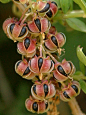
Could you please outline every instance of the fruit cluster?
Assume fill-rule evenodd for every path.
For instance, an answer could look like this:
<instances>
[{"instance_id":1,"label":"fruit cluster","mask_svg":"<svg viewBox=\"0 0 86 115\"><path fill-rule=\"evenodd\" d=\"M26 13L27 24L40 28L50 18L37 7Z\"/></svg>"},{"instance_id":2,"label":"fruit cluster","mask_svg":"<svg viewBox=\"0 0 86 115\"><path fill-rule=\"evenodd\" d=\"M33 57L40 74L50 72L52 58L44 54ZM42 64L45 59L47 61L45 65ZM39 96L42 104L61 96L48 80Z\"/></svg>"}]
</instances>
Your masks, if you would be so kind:
<instances>
[{"instance_id":1,"label":"fruit cluster","mask_svg":"<svg viewBox=\"0 0 86 115\"><path fill-rule=\"evenodd\" d=\"M3 29L6 34L9 38L15 42L19 42L17 44L17 52L22 55L22 60L19 60L15 65L15 70L19 75L28 80L32 80L34 84L31 88L31 92L32 96L31 96L25 101L25 105L28 111L39 113L43 113L48 111L49 109L49 98L53 99L53 97L58 96L61 100L65 101L69 101L80 93L80 86L78 82L72 80L74 79L70 76L75 73L75 68L72 62L70 61L66 61L66 59L63 59L61 63L56 59L58 59L58 55L61 55L61 51L64 50L60 48L66 43L66 38L64 34L60 32L57 32L56 28L51 24L52 22L53 17L54 17L58 10L58 7L55 1L38 1L36 2L28 0L14 0L15 5L16 4L26 4L25 10L20 19L19 21L17 18L9 18L3 22Z\"/></svg>"}]
</instances>

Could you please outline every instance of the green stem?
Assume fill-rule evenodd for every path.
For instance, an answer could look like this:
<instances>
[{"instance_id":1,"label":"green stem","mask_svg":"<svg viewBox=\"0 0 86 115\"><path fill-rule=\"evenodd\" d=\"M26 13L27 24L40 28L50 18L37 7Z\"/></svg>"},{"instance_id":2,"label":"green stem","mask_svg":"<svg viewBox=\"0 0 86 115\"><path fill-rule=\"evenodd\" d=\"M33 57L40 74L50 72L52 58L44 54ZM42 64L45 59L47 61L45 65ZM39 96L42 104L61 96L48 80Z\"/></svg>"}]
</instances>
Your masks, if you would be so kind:
<instances>
[{"instance_id":1,"label":"green stem","mask_svg":"<svg viewBox=\"0 0 86 115\"><path fill-rule=\"evenodd\" d=\"M86 16L83 10L76 10L78 11L74 11L68 12L68 13L63 15L63 18L68 19L66 18L70 18L83 17L84 18Z\"/></svg>"},{"instance_id":2,"label":"green stem","mask_svg":"<svg viewBox=\"0 0 86 115\"><path fill-rule=\"evenodd\" d=\"M58 21L56 20L61 20L69 18L74 18L81 17L86 18L86 15L83 10L72 10L74 11L69 11L69 12L65 14L59 13L55 16L53 20L54 22L54 23Z\"/></svg>"}]
</instances>

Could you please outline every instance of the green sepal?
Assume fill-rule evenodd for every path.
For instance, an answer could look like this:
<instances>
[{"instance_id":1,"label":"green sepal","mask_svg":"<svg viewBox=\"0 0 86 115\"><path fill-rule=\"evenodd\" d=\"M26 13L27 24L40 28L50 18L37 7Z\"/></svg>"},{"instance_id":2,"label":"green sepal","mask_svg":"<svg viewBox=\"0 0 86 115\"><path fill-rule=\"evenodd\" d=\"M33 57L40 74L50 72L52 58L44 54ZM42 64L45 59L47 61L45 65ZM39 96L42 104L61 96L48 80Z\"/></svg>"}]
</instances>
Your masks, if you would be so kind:
<instances>
[{"instance_id":1,"label":"green sepal","mask_svg":"<svg viewBox=\"0 0 86 115\"><path fill-rule=\"evenodd\" d=\"M81 72L85 75L85 65L80 61L79 60L79 64Z\"/></svg>"},{"instance_id":2,"label":"green sepal","mask_svg":"<svg viewBox=\"0 0 86 115\"><path fill-rule=\"evenodd\" d=\"M77 56L80 61L86 66L86 57L82 50L83 49L79 47L81 46L78 46L76 52L77 50Z\"/></svg>"}]
</instances>

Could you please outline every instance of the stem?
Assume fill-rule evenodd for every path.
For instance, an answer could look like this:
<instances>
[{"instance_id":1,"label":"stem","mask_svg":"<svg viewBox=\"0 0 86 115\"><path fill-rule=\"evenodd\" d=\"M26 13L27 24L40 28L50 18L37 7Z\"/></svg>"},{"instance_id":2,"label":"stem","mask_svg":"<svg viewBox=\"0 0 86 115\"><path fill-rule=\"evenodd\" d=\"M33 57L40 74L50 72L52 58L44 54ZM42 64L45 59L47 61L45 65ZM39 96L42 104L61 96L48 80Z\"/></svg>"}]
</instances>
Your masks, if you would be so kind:
<instances>
[{"instance_id":1,"label":"stem","mask_svg":"<svg viewBox=\"0 0 86 115\"><path fill-rule=\"evenodd\" d=\"M42 46L43 52L43 57L46 58L46 56L44 48Z\"/></svg>"},{"instance_id":2,"label":"stem","mask_svg":"<svg viewBox=\"0 0 86 115\"><path fill-rule=\"evenodd\" d=\"M52 56L53 55L48 52L45 53L47 54L52 58L55 63L57 63L57 60Z\"/></svg>"},{"instance_id":3,"label":"stem","mask_svg":"<svg viewBox=\"0 0 86 115\"><path fill-rule=\"evenodd\" d=\"M21 26L28 17L29 16L33 14L31 13L29 13L27 14L26 15L22 21L21 20L21 18L20 21L21 21ZM23 17L22 16L22 18L23 18Z\"/></svg>"},{"instance_id":4,"label":"stem","mask_svg":"<svg viewBox=\"0 0 86 115\"><path fill-rule=\"evenodd\" d=\"M42 45L40 45L40 55L42 58Z\"/></svg>"},{"instance_id":5,"label":"stem","mask_svg":"<svg viewBox=\"0 0 86 115\"><path fill-rule=\"evenodd\" d=\"M30 7L32 10L32 2L33 1L29 0L29 4L25 9L20 19L20 21L21 21L25 14L28 10ZM27 14L26 14L25 18L23 20L25 21L28 16L32 14L32 12L31 12Z\"/></svg>"},{"instance_id":6,"label":"stem","mask_svg":"<svg viewBox=\"0 0 86 115\"><path fill-rule=\"evenodd\" d=\"M48 80L49 82L49 80L52 76L52 74L48 73L47 77L45 77L45 80Z\"/></svg>"},{"instance_id":7,"label":"stem","mask_svg":"<svg viewBox=\"0 0 86 115\"><path fill-rule=\"evenodd\" d=\"M83 10L72 10L74 11L70 11L66 14L64 14L60 13L55 16L53 20L53 23L57 22L57 20L61 20L69 18L74 18L81 17L86 18L86 15Z\"/></svg>"},{"instance_id":8,"label":"stem","mask_svg":"<svg viewBox=\"0 0 86 115\"><path fill-rule=\"evenodd\" d=\"M39 75L39 79L42 80L43 78L43 74L41 72Z\"/></svg>"},{"instance_id":9,"label":"stem","mask_svg":"<svg viewBox=\"0 0 86 115\"><path fill-rule=\"evenodd\" d=\"M21 21L27 11L30 7L29 5L24 11L22 14L21 19L20 17L20 21Z\"/></svg>"},{"instance_id":10,"label":"stem","mask_svg":"<svg viewBox=\"0 0 86 115\"><path fill-rule=\"evenodd\" d=\"M72 111L72 114L75 115L85 115L81 110L75 98L70 101L68 103Z\"/></svg>"},{"instance_id":11,"label":"stem","mask_svg":"<svg viewBox=\"0 0 86 115\"><path fill-rule=\"evenodd\" d=\"M69 12L66 14L64 14L63 18L66 18L64 19L69 18L81 17L85 18L86 16L83 10L76 10L78 11L73 11Z\"/></svg>"},{"instance_id":12,"label":"stem","mask_svg":"<svg viewBox=\"0 0 86 115\"><path fill-rule=\"evenodd\" d=\"M43 46L44 40L43 41L44 37L44 35L45 34L41 33L40 38L40 56L42 57L43 50Z\"/></svg>"},{"instance_id":13,"label":"stem","mask_svg":"<svg viewBox=\"0 0 86 115\"><path fill-rule=\"evenodd\" d=\"M57 109L57 105L60 103L59 99L60 98L56 99L57 95L54 96L56 97L51 98L48 100L50 103L50 109L47 113L47 115L59 115L59 113Z\"/></svg>"}]
</instances>

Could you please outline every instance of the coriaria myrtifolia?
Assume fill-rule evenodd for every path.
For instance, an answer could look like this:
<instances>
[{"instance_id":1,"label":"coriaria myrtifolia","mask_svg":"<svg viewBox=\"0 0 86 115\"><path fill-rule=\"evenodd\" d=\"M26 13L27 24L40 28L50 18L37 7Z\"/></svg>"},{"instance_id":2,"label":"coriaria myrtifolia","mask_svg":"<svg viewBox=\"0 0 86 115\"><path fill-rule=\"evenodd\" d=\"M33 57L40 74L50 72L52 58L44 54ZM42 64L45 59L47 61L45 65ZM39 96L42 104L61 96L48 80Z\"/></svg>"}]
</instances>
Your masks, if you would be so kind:
<instances>
[{"instance_id":1,"label":"coriaria myrtifolia","mask_svg":"<svg viewBox=\"0 0 86 115\"><path fill-rule=\"evenodd\" d=\"M58 115L57 111L52 108L51 105L52 103L54 107L55 102L53 101L61 100L67 102L68 102L73 99L78 95L80 94L80 85L78 81L73 79L72 75L73 76L76 70L74 64L70 61L66 61L68 60L64 59L61 61L59 61L59 57L62 56L62 51L65 52L65 49L61 48L65 45L66 41L66 37L64 33L62 32L57 31L55 26L52 25L54 16L59 12L62 12L62 9L58 7L58 4L54 1L43 1L39 0L35 1L29 0L13 0L13 3L18 6L23 6L24 8L23 13L22 11L22 16L18 19L14 17L12 19L11 17L6 19L3 24L3 29L8 38L9 38L15 42L17 42L17 52L22 55L22 59L16 62L15 66L15 70L17 74L18 74L23 78L28 80L32 80L33 84L31 88L31 95L27 100L26 98L25 105L27 110L34 113L42 113L46 112L48 113L52 111L53 113L54 111L56 115ZM57 106L56 102L55 106Z\"/></svg>"}]
</instances>

